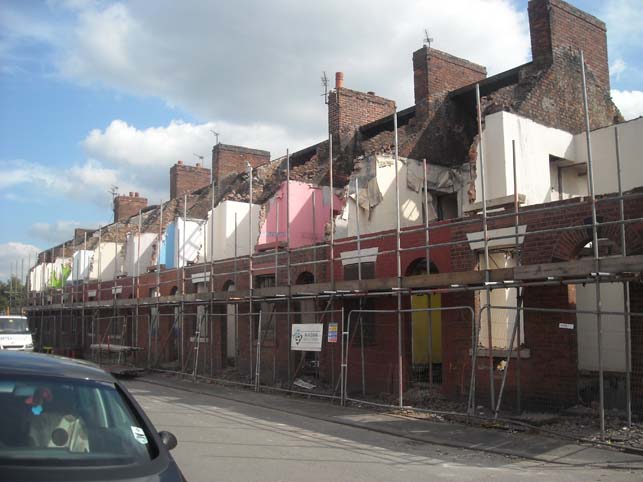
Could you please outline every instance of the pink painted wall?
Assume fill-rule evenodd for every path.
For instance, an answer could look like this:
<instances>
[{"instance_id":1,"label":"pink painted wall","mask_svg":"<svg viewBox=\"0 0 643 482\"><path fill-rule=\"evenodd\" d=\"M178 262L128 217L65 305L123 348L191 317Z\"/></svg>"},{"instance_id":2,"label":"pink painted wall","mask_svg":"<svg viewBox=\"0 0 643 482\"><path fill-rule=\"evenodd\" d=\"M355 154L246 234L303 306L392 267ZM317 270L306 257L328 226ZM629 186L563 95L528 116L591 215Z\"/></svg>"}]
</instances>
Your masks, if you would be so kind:
<instances>
[{"instance_id":1,"label":"pink painted wall","mask_svg":"<svg viewBox=\"0 0 643 482\"><path fill-rule=\"evenodd\" d=\"M294 248L311 245L324 239L324 228L330 218L330 201L328 188L316 187L305 183L290 181L290 247ZM287 223L286 218L287 210L286 197L287 189L286 182L283 182L279 190L267 204L266 218L262 224L258 244L273 243L277 241L287 243ZM341 209L342 201L335 195L333 208L337 211ZM313 217L313 194L315 198L315 214ZM279 214L279 226L277 226L277 210ZM327 192L324 197L324 188Z\"/></svg>"}]
</instances>

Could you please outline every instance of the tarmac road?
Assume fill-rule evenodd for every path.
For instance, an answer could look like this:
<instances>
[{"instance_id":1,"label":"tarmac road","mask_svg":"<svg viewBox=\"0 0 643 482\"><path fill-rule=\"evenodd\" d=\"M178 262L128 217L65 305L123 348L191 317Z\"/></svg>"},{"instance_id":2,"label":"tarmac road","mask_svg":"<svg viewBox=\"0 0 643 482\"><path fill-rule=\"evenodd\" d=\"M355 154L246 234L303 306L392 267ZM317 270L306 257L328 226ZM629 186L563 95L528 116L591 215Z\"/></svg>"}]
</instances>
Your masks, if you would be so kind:
<instances>
[{"instance_id":1,"label":"tarmac road","mask_svg":"<svg viewBox=\"0 0 643 482\"><path fill-rule=\"evenodd\" d=\"M522 481L643 481L643 471L635 470L595 468L582 464L556 464L428 443L320 419L314 411L307 416L301 412L289 414L287 398L279 410L233 400L217 394L216 387L206 394L136 380L125 383L150 417L158 430L169 430L177 436L180 445L172 452L188 481L369 481ZM311 410L319 412L319 405L310 404ZM280 397L275 397L269 403L279 403ZM237 396L244 397L244 391L237 391ZM249 399L257 395L247 392Z\"/></svg>"}]
</instances>

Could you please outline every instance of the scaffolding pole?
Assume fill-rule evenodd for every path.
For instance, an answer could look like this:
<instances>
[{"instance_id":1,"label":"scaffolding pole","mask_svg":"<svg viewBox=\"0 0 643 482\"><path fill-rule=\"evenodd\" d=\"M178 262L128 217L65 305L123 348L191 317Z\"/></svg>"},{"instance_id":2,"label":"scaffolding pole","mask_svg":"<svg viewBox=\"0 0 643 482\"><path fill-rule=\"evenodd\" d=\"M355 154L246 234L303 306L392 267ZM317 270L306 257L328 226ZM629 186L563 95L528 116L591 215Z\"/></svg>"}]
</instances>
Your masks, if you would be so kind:
<instances>
[{"instance_id":1,"label":"scaffolding pole","mask_svg":"<svg viewBox=\"0 0 643 482\"><path fill-rule=\"evenodd\" d=\"M580 54L582 81L582 88L587 149L588 167L588 177L592 216L592 238L593 252L595 264L595 273L597 278L595 286L596 298L596 316L598 351L599 379L600 427L601 431L601 439L604 439L605 433L604 379L604 374L602 344L602 339L603 335L601 309L602 305L601 300L601 295L600 256L598 238L596 204L593 173L593 164L591 142L589 112L587 93L584 54L581 49Z\"/></svg>"},{"instance_id":2,"label":"scaffolding pole","mask_svg":"<svg viewBox=\"0 0 643 482\"><path fill-rule=\"evenodd\" d=\"M483 146L482 116L479 84L476 84L476 97L477 119L479 142L480 175L481 183L482 218L485 268L485 287L487 310L488 349L489 377L490 403L491 408L495 407L494 367L493 360L493 341L492 337L491 300L490 277L487 213L486 198L485 165Z\"/></svg>"},{"instance_id":3,"label":"scaffolding pole","mask_svg":"<svg viewBox=\"0 0 643 482\"><path fill-rule=\"evenodd\" d=\"M623 292L625 339L625 349L626 379L625 379L627 423L629 429L632 425L631 386L631 373L632 369L631 354L631 321L629 313L630 311L630 286L628 282L622 282ZM621 222L620 227L621 255L626 257L627 251L625 225L625 215L622 186L622 168L620 160L620 145L618 127L615 127L614 131L615 141L615 148L617 168L617 173L619 200L619 213Z\"/></svg>"}]
</instances>

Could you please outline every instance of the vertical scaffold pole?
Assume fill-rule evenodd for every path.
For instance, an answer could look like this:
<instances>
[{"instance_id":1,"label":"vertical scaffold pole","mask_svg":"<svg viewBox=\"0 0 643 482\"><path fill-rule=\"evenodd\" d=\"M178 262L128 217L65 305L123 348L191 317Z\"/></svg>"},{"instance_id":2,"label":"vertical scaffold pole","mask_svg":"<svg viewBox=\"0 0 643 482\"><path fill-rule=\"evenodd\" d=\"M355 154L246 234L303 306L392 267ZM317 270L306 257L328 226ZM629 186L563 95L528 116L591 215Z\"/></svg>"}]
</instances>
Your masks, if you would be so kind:
<instances>
[{"instance_id":1,"label":"vertical scaffold pole","mask_svg":"<svg viewBox=\"0 0 643 482\"><path fill-rule=\"evenodd\" d=\"M403 406L403 351L402 336L403 332L402 327L402 298L401 289L402 285L401 262L401 241L400 236L401 232L400 209L400 193L398 169L399 169L398 136L398 127L397 106L395 106L394 117L394 147L395 181L396 207L396 263L397 285L397 306L398 370L398 404L401 409Z\"/></svg>"},{"instance_id":2,"label":"vertical scaffold pole","mask_svg":"<svg viewBox=\"0 0 643 482\"><path fill-rule=\"evenodd\" d=\"M591 201L592 223L592 239L596 281L595 285L596 301L596 315L599 371L599 390L600 418L601 438L604 438L605 432L604 387L604 370L603 366L602 333L602 311L600 273L600 255L598 241L597 219L595 194L593 172L593 162L591 144L589 113L585 68L584 54L581 49L580 56L582 80L583 99L585 118L585 123L588 165L588 175L589 189Z\"/></svg>"},{"instance_id":3,"label":"vertical scaffold pole","mask_svg":"<svg viewBox=\"0 0 643 482\"><path fill-rule=\"evenodd\" d=\"M487 217L486 188L485 177L485 167L483 145L482 116L479 84L476 84L476 96L477 118L479 141L479 149L482 209L483 237L484 246L485 282L488 341L488 352L490 395L490 407L493 411L495 405L494 367L493 360L493 343L492 334L491 303L490 276L488 236Z\"/></svg>"},{"instance_id":4,"label":"vertical scaffold pole","mask_svg":"<svg viewBox=\"0 0 643 482\"><path fill-rule=\"evenodd\" d=\"M626 382L626 400L627 422L629 428L632 424L631 389L631 330L629 282L623 281L624 308L625 342ZM621 251L621 256L627 256L627 248L626 241L624 203L622 185L622 168L620 160L620 144L618 130L616 126L614 130L615 138L615 142L617 169L618 189L619 197L620 225Z\"/></svg>"}]
</instances>

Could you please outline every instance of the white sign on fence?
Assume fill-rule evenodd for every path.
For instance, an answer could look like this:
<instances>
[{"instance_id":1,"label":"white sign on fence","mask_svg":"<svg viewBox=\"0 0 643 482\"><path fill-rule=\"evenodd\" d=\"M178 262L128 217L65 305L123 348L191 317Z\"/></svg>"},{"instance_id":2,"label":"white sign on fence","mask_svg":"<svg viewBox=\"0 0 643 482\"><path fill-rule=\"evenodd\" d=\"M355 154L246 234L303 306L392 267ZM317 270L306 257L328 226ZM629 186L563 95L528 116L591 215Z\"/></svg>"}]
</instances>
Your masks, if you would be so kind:
<instances>
[{"instance_id":1,"label":"white sign on fence","mask_svg":"<svg viewBox=\"0 0 643 482\"><path fill-rule=\"evenodd\" d=\"M323 323L319 323L315 324L292 324L291 343L291 350L302 351L321 351L323 332Z\"/></svg>"}]
</instances>

